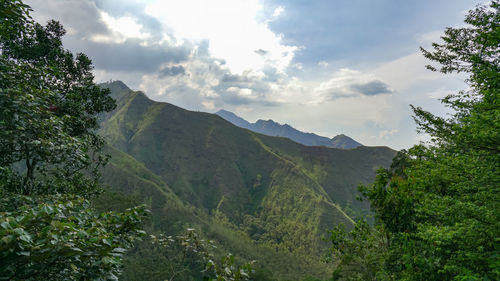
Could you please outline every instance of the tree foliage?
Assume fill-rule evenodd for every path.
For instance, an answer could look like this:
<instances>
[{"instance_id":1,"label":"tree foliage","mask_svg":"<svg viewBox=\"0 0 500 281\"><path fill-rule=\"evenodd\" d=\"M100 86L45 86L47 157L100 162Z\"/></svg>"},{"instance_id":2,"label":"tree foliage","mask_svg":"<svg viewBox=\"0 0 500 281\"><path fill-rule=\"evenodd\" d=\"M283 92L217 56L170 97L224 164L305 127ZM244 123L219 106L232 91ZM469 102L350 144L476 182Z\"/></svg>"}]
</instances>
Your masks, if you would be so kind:
<instances>
[{"instance_id":1,"label":"tree foliage","mask_svg":"<svg viewBox=\"0 0 500 281\"><path fill-rule=\"evenodd\" d=\"M132 242L144 234L140 229L141 218L146 214L144 207L133 208L121 213L106 213L98 214L92 209L88 199L99 193L99 169L106 161L106 156L99 152L105 141L96 134L98 114L112 110L115 105L107 90L103 90L94 83L91 60L83 54L74 55L63 48L61 39L65 32L63 27L57 21L49 21L45 27L33 21L29 17L30 7L18 0L0 0L0 262L0 280L102 280L117 279L116 274L120 272L120 260L126 249L131 247Z\"/></svg>"},{"instance_id":2,"label":"tree foliage","mask_svg":"<svg viewBox=\"0 0 500 281\"><path fill-rule=\"evenodd\" d=\"M103 164L105 159L99 152L104 142L96 133L98 113L112 110L115 105L107 90L102 89L93 82L92 64L89 58L83 54L74 55L63 48L61 40L66 31L57 21L49 21L45 27L29 19L29 8L20 1L9 1L1 0L1 13L7 16L1 21L0 42L1 53L0 62L0 88L2 92L0 96L0 164L3 168L2 177L11 176L24 179L20 182L8 181L11 185L4 187L25 194L56 192L86 193L97 189L97 168Z\"/></svg>"},{"instance_id":3,"label":"tree foliage","mask_svg":"<svg viewBox=\"0 0 500 281\"><path fill-rule=\"evenodd\" d=\"M250 280L250 275L252 272L252 261L236 267L236 262L234 257L230 252L219 259L214 256L213 251L216 247L211 240L201 239L194 229L187 229L186 234L175 236L168 236L162 235L156 236L152 235L153 242L168 250L166 257L169 260L168 265L170 267L167 278L171 281L176 280L187 280L190 274L192 269L203 269L197 274L204 275L203 280L216 281L241 281Z\"/></svg>"},{"instance_id":4,"label":"tree foliage","mask_svg":"<svg viewBox=\"0 0 500 281\"><path fill-rule=\"evenodd\" d=\"M432 139L430 145L417 145L405 152L398 154L390 170L380 170L373 185L360 187L360 191L369 199L376 216L376 225L383 230L388 243L384 261L377 271L392 280L500 280L500 74L500 1L492 1L489 6L480 6L469 12L465 20L467 27L446 29L442 44L434 43L432 51L422 49L424 56L438 65L428 66L430 70L446 73L464 72L468 74L469 90L445 97L441 102L454 110L448 118L437 116L418 107L412 106L419 131L429 134ZM364 246L353 238L349 249ZM338 239L334 237L330 240L335 243ZM346 266L338 269L345 272ZM374 246L369 243L365 248Z\"/></svg>"},{"instance_id":5,"label":"tree foliage","mask_svg":"<svg viewBox=\"0 0 500 281\"><path fill-rule=\"evenodd\" d=\"M365 220L359 220L350 231L347 231L344 225L339 225L329 232L329 236L325 240L330 241L331 245L326 258L326 262L332 262L336 264L336 268L333 273L332 280L357 280L361 281L374 280L382 280L384 279L379 270L385 259L387 247L387 239L382 235L382 231L373 229L369 225Z\"/></svg>"},{"instance_id":6,"label":"tree foliage","mask_svg":"<svg viewBox=\"0 0 500 281\"><path fill-rule=\"evenodd\" d=\"M72 195L59 195L34 198L22 195L4 197L0 202L0 237L2 237L0 244L0 280L101 280L117 279L116 275L120 272L120 261L127 248L131 247L134 241L146 233L138 229L142 218L145 214L143 209L139 208L131 209L119 214L109 212L97 215L91 207L89 202L81 197Z\"/></svg>"}]
</instances>

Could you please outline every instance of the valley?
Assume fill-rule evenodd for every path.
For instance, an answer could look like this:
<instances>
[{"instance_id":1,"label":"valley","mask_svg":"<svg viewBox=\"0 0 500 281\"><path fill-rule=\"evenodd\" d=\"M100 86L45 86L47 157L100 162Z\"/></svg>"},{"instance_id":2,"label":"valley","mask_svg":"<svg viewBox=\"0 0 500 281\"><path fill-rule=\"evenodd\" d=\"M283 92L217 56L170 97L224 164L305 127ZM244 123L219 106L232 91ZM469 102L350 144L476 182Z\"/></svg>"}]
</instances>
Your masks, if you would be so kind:
<instances>
[{"instance_id":1,"label":"valley","mask_svg":"<svg viewBox=\"0 0 500 281\"><path fill-rule=\"evenodd\" d=\"M388 167L395 154L394 150L384 147L360 147L348 150L314 146L305 146L294 142L287 138L267 136L237 127L216 115L205 113L188 111L167 103L154 102L141 92L132 91L119 80L101 86L109 88L118 105L114 111L102 117L101 133L108 141L108 152L111 156L111 162L102 173L104 182L112 188L106 200L110 206L111 194L117 198L136 198L130 202L147 204L151 209L151 231L172 234L179 233L188 228L196 228L207 237L221 243L222 248L235 254L237 258L260 261L259 270L272 272L278 280L300 280L308 276L324 277L328 275L328 266L318 263L325 247L320 237L335 225L342 223L349 227L358 216L369 214L369 205L356 200L358 184L366 184L373 180L376 170L380 167ZM292 266L283 266L296 259Z\"/></svg>"}]
</instances>

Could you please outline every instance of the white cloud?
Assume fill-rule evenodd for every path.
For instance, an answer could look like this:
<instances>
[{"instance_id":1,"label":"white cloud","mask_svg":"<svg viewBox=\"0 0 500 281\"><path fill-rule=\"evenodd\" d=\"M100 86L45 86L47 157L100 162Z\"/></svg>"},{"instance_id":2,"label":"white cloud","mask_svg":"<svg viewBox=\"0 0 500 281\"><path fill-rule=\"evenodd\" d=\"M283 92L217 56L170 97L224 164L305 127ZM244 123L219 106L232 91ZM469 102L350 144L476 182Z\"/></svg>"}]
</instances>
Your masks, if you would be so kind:
<instances>
[{"instance_id":1,"label":"white cloud","mask_svg":"<svg viewBox=\"0 0 500 281\"><path fill-rule=\"evenodd\" d=\"M374 74L368 73L363 73L359 71L343 68L333 73L330 79L321 83L313 89L314 97L311 103L321 103L330 100L341 98L353 97L363 95L371 96L375 95L392 93L392 91L388 85L378 79Z\"/></svg>"},{"instance_id":2,"label":"white cloud","mask_svg":"<svg viewBox=\"0 0 500 281\"><path fill-rule=\"evenodd\" d=\"M328 67L329 63L325 61L319 61L318 64L318 66L324 67L324 68Z\"/></svg>"},{"instance_id":3,"label":"white cloud","mask_svg":"<svg viewBox=\"0 0 500 281\"><path fill-rule=\"evenodd\" d=\"M210 1L200 0L166 1L155 0L146 5L145 12L154 17L167 26L171 27L178 39L196 40L208 40L210 54L215 57L224 59L228 68L234 73L241 73L250 69L261 69L267 65L283 71L288 67L299 47L284 45L282 41L282 35L273 33L268 27L266 22L259 22L256 17L261 13L262 5L256 0L241 1L225 0L216 0ZM279 16L285 9L278 7L274 12L273 17ZM262 56L255 50L261 50L267 54Z\"/></svg>"},{"instance_id":4,"label":"white cloud","mask_svg":"<svg viewBox=\"0 0 500 281\"><path fill-rule=\"evenodd\" d=\"M92 41L102 43L122 43L129 39L146 39L150 37L150 34L142 31L143 26L137 23L137 21L133 18L128 16L116 18L103 11L99 11L100 18L111 32L111 34L95 34L89 39Z\"/></svg>"},{"instance_id":5,"label":"white cloud","mask_svg":"<svg viewBox=\"0 0 500 281\"><path fill-rule=\"evenodd\" d=\"M394 137L392 136L400 131L397 129L392 129L388 130L384 130L380 131L378 139L387 139L391 137Z\"/></svg>"},{"instance_id":6,"label":"white cloud","mask_svg":"<svg viewBox=\"0 0 500 281\"><path fill-rule=\"evenodd\" d=\"M278 16L282 15L285 10L283 6L278 6L280 7L277 7L274 11L272 15L273 18L280 17Z\"/></svg>"}]
</instances>

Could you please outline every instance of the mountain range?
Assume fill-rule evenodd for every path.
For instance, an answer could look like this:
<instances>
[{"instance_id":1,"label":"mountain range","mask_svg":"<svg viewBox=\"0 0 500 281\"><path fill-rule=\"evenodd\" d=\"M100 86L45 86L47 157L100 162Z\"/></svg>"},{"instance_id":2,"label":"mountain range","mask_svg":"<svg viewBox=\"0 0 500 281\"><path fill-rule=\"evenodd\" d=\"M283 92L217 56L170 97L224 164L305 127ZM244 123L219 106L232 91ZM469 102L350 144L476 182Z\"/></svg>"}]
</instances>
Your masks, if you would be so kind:
<instances>
[{"instance_id":1,"label":"mountain range","mask_svg":"<svg viewBox=\"0 0 500 281\"><path fill-rule=\"evenodd\" d=\"M222 109L215 113L226 120L239 127L244 128L259 133L271 136L286 137L298 143L308 146L324 146L334 148L350 149L362 146L362 144L343 134L340 134L331 139L326 137L320 136L313 133L305 133L294 128L287 124L280 124L272 120L267 120L258 119L255 123L251 123L244 119L229 111Z\"/></svg>"},{"instance_id":2,"label":"mountain range","mask_svg":"<svg viewBox=\"0 0 500 281\"><path fill-rule=\"evenodd\" d=\"M100 133L107 139L107 151L111 156L110 163L102 172L102 181L110 187L100 204L101 208L122 208L140 203L146 203L151 210L149 232L175 234L187 228L194 228L206 237L219 242L219 249L233 253L237 259L258 260L256 271L271 278L261 280L302 280L305 276L327 277L329 268L319 261L326 244L319 238L341 222L349 228L357 217L370 212L367 203L356 200L358 185L372 182L378 167L388 167L396 152L390 148L361 146L351 149L336 149L323 146L305 146L286 138L269 136L238 127L214 114L189 111L168 103L155 102L139 91L133 91L120 81L100 85L111 90L111 95L117 100L117 108L112 112L102 116ZM140 248L130 254L125 267L125 280L163 280L161 274L143 263L147 260L161 260L154 251Z\"/></svg>"}]
</instances>

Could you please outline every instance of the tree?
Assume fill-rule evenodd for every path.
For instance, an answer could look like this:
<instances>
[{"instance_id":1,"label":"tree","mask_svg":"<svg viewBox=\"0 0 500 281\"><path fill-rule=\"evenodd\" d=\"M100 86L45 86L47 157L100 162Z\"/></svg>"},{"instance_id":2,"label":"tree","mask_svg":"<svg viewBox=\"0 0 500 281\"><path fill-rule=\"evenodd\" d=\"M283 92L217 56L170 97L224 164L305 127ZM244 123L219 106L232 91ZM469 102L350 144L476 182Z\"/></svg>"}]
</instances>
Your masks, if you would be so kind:
<instances>
[{"instance_id":1,"label":"tree","mask_svg":"<svg viewBox=\"0 0 500 281\"><path fill-rule=\"evenodd\" d=\"M169 269L167 269L168 280L187 280L193 273L193 269L202 269L201 272L195 272L196 276L202 273L204 280L215 281L241 281L250 280L250 274L253 272L252 267L253 262L246 263L240 266L236 266L234 256L229 253L218 260L211 251L216 248L212 241L203 239L192 229L187 229L185 234L177 236L166 236L162 234L158 236L151 235L153 243L167 250L165 256L168 260Z\"/></svg>"},{"instance_id":2,"label":"tree","mask_svg":"<svg viewBox=\"0 0 500 281\"><path fill-rule=\"evenodd\" d=\"M24 174L22 182L8 181L18 185L4 186L12 190L20 190L25 194L56 192L84 193L97 190L97 168L105 163L105 158L99 152L104 142L95 132L98 126L97 118L99 113L112 110L115 106L113 99L109 95L109 90L100 88L93 81L91 60L83 54L74 55L63 48L61 39L65 32L64 28L56 21L49 21L46 27L29 20L29 8L20 1L13 2L2 0L2 14L7 15L2 22L0 36L1 59L0 64L1 78L0 85L2 92L0 99L0 164L4 171L4 176L9 175L19 178L19 174Z\"/></svg>"},{"instance_id":3,"label":"tree","mask_svg":"<svg viewBox=\"0 0 500 281\"><path fill-rule=\"evenodd\" d=\"M387 239L382 235L383 231L371 228L365 220L361 220L356 222L353 228L348 232L343 224L337 226L329 232L329 237L324 240L332 242L325 261L335 263L336 267L332 275L332 280L357 280L361 281L378 280L386 280L385 276L381 276L380 268L383 266L387 249Z\"/></svg>"},{"instance_id":4,"label":"tree","mask_svg":"<svg viewBox=\"0 0 500 281\"><path fill-rule=\"evenodd\" d=\"M489 6L480 6L469 12L465 19L466 27L446 29L442 44L433 43L433 51L422 49L423 55L438 65L428 66L430 70L445 73L463 72L469 74L467 82L471 89L443 98L442 102L454 110L453 114L446 118L434 115L418 107L412 106L419 131L429 134L433 140L427 145L420 144L397 156L390 171L381 169L372 185L360 187L360 191L369 199L376 216L376 223L387 238L388 246L384 264L378 271L393 280L496 280L500 279L500 123L500 1L492 1Z\"/></svg>"},{"instance_id":5,"label":"tree","mask_svg":"<svg viewBox=\"0 0 500 281\"><path fill-rule=\"evenodd\" d=\"M134 208L118 214L111 212L96 214L92 208L90 202L78 196L70 195L61 195L42 197L30 197L22 195L11 196L0 199L0 280L117 280L117 276L120 272L121 259L127 248L131 247L133 242L145 234L140 228L141 218L146 215L143 208Z\"/></svg>"},{"instance_id":6,"label":"tree","mask_svg":"<svg viewBox=\"0 0 500 281\"><path fill-rule=\"evenodd\" d=\"M51 21L45 26L33 22L29 16L30 8L18 0L0 0L0 212L0 279L13 280L94 280L115 279L120 270L121 256L131 243L145 234L140 228L141 218L147 213L144 207L133 208L121 213L109 213L98 214L92 209L88 200L99 193L99 169L106 161L106 156L99 152L105 141L96 134L98 114L114 109L115 105L107 90L100 89L93 81L91 61L83 54L74 55L63 48L61 39L65 32L59 22Z\"/></svg>"}]
</instances>

